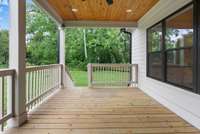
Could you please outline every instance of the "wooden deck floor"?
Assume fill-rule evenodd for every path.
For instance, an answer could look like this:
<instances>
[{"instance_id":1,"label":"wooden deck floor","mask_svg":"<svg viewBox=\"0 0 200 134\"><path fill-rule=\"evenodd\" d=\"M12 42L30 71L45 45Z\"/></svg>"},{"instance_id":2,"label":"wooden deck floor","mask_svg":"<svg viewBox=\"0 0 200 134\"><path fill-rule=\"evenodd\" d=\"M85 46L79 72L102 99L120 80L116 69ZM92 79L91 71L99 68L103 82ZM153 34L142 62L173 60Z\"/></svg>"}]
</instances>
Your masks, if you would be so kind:
<instances>
[{"instance_id":1,"label":"wooden deck floor","mask_svg":"<svg viewBox=\"0 0 200 134\"><path fill-rule=\"evenodd\" d=\"M53 96L49 100L42 104L34 111L29 114L29 118L28 123L24 125L18 129L12 129L5 134L134 134L139 133L144 134L148 133L157 134L157 133L164 134L200 134L200 132L182 119L139 90L137 89L78 89L74 90L61 90Z\"/></svg>"}]
</instances>

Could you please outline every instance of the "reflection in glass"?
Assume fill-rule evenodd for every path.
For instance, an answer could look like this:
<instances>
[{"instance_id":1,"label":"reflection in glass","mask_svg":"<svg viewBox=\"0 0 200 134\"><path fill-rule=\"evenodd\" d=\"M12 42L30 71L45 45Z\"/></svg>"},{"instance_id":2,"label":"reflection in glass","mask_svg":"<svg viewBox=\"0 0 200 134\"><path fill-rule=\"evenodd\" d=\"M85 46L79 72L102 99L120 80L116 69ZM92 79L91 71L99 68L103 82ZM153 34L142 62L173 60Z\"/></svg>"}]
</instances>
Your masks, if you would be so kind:
<instances>
[{"instance_id":1,"label":"reflection in glass","mask_svg":"<svg viewBox=\"0 0 200 134\"><path fill-rule=\"evenodd\" d=\"M155 78L160 79L162 78L162 72L161 74L162 70L162 64L161 53L157 52L159 53L153 53L149 54L149 67L148 65L149 72L149 76L151 76Z\"/></svg>"},{"instance_id":2,"label":"reflection in glass","mask_svg":"<svg viewBox=\"0 0 200 134\"><path fill-rule=\"evenodd\" d=\"M159 24L157 25L152 28L148 30L148 51L151 52L159 51L161 50L162 38L162 26L163 25Z\"/></svg>"},{"instance_id":3,"label":"reflection in glass","mask_svg":"<svg viewBox=\"0 0 200 134\"><path fill-rule=\"evenodd\" d=\"M166 49L168 49L166 53L167 57L167 81L175 84L190 88L192 88L193 78L192 64L193 64L192 56L193 36L193 9L192 5L181 12L173 16L166 21L166 30L165 43Z\"/></svg>"},{"instance_id":4,"label":"reflection in glass","mask_svg":"<svg viewBox=\"0 0 200 134\"><path fill-rule=\"evenodd\" d=\"M192 54L192 50L190 47L189 49L185 49L177 50L177 51L175 50L167 52L167 81L180 85L187 87L192 88Z\"/></svg>"},{"instance_id":5,"label":"reflection in glass","mask_svg":"<svg viewBox=\"0 0 200 134\"><path fill-rule=\"evenodd\" d=\"M192 6L175 15L166 21L166 32L165 41L166 47L167 49L174 48L188 47L193 45L193 10Z\"/></svg>"}]
</instances>

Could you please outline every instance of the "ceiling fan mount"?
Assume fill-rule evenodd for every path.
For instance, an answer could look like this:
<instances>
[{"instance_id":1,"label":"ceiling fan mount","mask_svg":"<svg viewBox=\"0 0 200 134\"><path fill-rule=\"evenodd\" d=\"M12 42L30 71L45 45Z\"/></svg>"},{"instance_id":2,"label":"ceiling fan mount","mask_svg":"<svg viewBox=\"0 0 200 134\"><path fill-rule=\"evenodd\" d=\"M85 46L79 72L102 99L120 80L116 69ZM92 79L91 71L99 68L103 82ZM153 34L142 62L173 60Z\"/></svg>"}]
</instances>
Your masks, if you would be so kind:
<instances>
[{"instance_id":1,"label":"ceiling fan mount","mask_svg":"<svg viewBox=\"0 0 200 134\"><path fill-rule=\"evenodd\" d=\"M106 0L106 1L109 6L113 4L113 0Z\"/></svg>"}]
</instances>

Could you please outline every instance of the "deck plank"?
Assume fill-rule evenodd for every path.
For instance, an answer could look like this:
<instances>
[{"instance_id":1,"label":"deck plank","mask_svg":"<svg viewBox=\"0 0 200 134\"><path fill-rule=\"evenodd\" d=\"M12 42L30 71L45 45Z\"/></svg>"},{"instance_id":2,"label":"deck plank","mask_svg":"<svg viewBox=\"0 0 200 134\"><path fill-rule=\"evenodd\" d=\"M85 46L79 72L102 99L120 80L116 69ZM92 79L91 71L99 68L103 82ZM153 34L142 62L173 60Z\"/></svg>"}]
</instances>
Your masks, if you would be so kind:
<instances>
[{"instance_id":1,"label":"deck plank","mask_svg":"<svg viewBox=\"0 0 200 134\"><path fill-rule=\"evenodd\" d=\"M61 90L49 99L28 114L28 122L21 127L17 129L11 129L4 133L7 134L200 134L200 131L166 108L138 89L82 89L78 89L70 90Z\"/></svg>"}]
</instances>

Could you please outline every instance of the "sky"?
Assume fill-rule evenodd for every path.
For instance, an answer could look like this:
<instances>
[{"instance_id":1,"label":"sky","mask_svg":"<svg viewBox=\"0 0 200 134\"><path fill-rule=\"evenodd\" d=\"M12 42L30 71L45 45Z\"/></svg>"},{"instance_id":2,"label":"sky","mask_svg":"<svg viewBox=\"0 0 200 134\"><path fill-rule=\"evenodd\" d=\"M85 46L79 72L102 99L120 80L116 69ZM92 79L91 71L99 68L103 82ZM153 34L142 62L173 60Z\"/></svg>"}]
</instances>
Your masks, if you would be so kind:
<instances>
[{"instance_id":1,"label":"sky","mask_svg":"<svg viewBox=\"0 0 200 134\"><path fill-rule=\"evenodd\" d=\"M8 29L9 23L9 9L7 0L3 0L3 1L0 5L0 29Z\"/></svg>"},{"instance_id":2,"label":"sky","mask_svg":"<svg viewBox=\"0 0 200 134\"><path fill-rule=\"evenodd\" d=\"M0 2L0 29L8 29L9 27L9 11L8 0L3 0L1 4ZM27 0L27 2L33 2L31 0Z\"/></svg>"}]
</instances>

